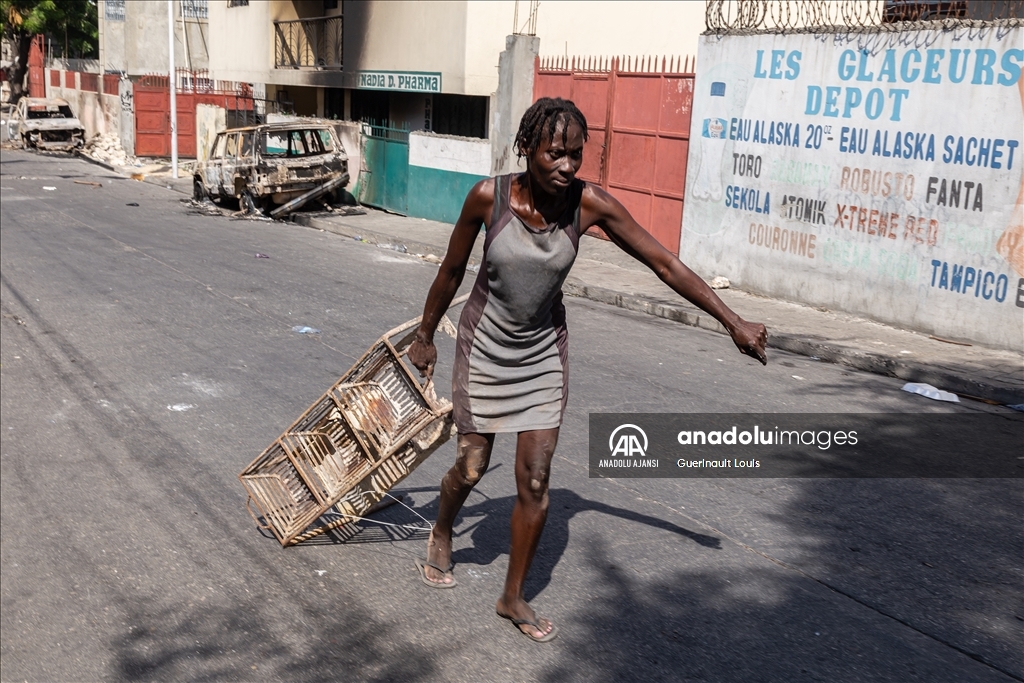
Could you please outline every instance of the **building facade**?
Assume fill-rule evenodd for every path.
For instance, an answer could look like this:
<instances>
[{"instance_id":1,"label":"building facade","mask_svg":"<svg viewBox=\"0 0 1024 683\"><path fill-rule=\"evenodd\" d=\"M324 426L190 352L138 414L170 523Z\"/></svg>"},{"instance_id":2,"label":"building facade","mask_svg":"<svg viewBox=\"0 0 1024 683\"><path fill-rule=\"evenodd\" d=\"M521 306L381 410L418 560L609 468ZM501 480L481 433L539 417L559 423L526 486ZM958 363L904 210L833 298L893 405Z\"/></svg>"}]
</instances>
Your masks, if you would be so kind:
<instances>
[{"instance_id":1,"label":"building facade","mask_svg":"<svg viewBox=\"0 0 1024 683\"><path fill-rule=\"evenodd\" d=\"M693 55L704 24L703 2L613 2L443 1L429 2L366 0L174 0L176 67L207 72L210 79L249 83L268 98L286 103L296 114L350 120L374 120L413 130L488 139L499 77L499 58L509 34L529 32L538 36L541 56ZM165 3L99 0L100 60L104 70L137 76L167 72L167 9Z\"/></svg>"}]
</instances>

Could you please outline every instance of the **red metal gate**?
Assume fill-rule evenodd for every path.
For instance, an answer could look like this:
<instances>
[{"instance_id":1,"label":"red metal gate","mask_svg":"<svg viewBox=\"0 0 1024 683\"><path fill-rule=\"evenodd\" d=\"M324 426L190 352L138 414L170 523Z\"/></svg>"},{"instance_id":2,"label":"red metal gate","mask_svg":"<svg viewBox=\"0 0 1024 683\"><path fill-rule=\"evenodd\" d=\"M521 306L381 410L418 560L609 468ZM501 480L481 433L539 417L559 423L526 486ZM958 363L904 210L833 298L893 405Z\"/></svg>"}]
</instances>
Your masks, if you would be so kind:
<instances>
[{"instance_id":1,"label":"red metal gate","mask_svg":"<svg viewBox=\"0 0 1024 683\"><path fill-rule=\"evenodd\" d=\"M561 97L573 100L587 118L590 137L584 151L584 164L579 175L583 179L600 185L618 199L657 240L675 255L679 250L694 76L692 59L648 58L635 59L605 58L538 58L535 65L534 97Z\"/></svg>"},{"instance_id":2,"label":"red metal gate","mask_svg":"<svg viewBox=\"0 0 1024 683\"><path fill-rule=\"evenodd\" d=\"M44 35L37 35L32 38L30 45L28 61L29 85L29 97L36 98L46 98L44 75Z\"/></svg>"},{"instance_id":3,"label":"red metal gate","mask_svg":"<svg viewBox=\"0 0 1024 683\"><path fill-rule=\"evenodd\" d=\"M178 152L181 157L196 157L195 109L197 104L210 104L235 112L254 112L254 103L251 87L247 84L225 83L208 79L204 73L179 70L176 97ZM169 157L171 147L168 75L147 75L134 84L135 119L136 123L136 156Z\"/></svg>"}]
</instances>

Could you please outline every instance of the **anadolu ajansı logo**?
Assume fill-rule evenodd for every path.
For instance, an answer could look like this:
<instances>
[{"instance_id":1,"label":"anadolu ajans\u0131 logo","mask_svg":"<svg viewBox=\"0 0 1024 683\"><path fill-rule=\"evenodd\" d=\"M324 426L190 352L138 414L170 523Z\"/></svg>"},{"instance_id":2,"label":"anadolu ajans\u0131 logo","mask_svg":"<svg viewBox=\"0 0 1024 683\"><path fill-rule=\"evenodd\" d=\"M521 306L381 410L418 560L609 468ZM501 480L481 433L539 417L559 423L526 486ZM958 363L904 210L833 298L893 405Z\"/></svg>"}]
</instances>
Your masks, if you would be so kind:
<instances>
[{"instance_id":1,"label":"anadolu ajans\u0131 logo","mask_svg":"<svg viewBox=\"0 0 1024 683\"><path fill-rule=\"evenodd\" d=\"M622 424L611 433L609 440L609 447L612 457L619 456L634 457L645 457L648 446L648 439L646 433L638 426L631 424Z\"/></svg>"}]
</instances>

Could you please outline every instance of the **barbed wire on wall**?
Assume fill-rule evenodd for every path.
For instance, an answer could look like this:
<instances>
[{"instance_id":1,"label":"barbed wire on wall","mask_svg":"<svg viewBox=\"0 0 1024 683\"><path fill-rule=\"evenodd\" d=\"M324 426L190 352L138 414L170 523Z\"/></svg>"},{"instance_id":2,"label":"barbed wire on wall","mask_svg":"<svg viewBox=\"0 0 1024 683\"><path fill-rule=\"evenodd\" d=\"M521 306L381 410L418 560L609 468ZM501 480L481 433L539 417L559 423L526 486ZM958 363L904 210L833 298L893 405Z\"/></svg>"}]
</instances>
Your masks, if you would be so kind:
<instances>
[{"instance_id":1,"label":"barbed wire on wall","mask_svg":"<svg viewBox=\"0 0 1024 683\"><path fill-rule=\"evenodd\" d=\"M810 32L847 32L860 29L874 31L901 31L918 28L936 28L981 27L995 23L1002 25L1024 26L1024 0L747 0L706 0L706 33L717 34Z\"/></svg>"}]
</instances>

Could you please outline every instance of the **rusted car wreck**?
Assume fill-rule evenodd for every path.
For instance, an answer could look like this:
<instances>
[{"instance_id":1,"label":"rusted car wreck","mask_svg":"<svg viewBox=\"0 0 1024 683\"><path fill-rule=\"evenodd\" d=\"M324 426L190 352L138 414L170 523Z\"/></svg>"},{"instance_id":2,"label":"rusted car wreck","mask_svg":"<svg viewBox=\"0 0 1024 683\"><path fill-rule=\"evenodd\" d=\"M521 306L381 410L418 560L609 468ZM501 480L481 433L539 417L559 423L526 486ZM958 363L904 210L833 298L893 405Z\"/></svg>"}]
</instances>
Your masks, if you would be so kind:
<instances>
[{"instance_id":1,"label":"rusted car wreck","mask_svg":"<svg viewBox=\"0 0 1024 683\"><path fill-rule=\"evenodd\" d=\"M83 147L85 143L85 129L66 100L55 98L22 98L18 103L8 123L8 140L19 141L27 148L50 150L70 151Z\"/></svg>"},{"instance_id":2,"label":"rusted car wreck","mask_svg":"<svg viewBox=\"0 0 1024 683\"><path fill-rule=\"evenodd\" d=\"M194 175L194 198L236 198L244 210L266 212L275 217L293 210L306 201L322 196L345 185L349 179L347 155L332 126L327 123L307 121L269 124L227 130L219 134L215 140L208 160L198 165Z\"/></svg>"}]
</instances>

